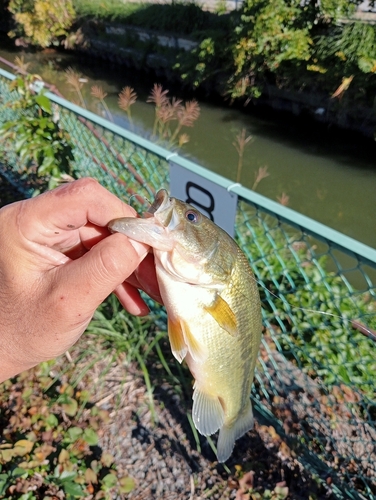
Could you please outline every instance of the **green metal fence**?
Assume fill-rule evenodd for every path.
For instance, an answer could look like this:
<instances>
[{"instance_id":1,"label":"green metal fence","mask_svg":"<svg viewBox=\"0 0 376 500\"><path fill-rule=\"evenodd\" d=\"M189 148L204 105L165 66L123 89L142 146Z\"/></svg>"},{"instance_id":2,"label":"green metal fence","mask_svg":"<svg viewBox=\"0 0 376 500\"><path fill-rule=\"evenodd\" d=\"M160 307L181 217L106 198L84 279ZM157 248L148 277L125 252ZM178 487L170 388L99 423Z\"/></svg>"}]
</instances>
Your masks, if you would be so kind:
<instances>
[{"instance_id":1,"label":"green metal fence","mask_svg":"<svg viewBox=\"0 0 376 500\"><path fill-rule=\"evenodd\" d=\"M76 167L81 174L94 176L106 187L125 200L134 192L148 198L160 187L169 188L169 161L215 183L238 196L235 237L249 258L258 281L263 307L264 332L252 396L258 417L265 419L283 435L302 463L324 479L329 478L336 498L373 499L376 495L376 395L374 378L376 373L376 251L329 228L209 171L56 96L48 94L56 107L62 126L70 133L75 145L74 152ZM0 69L0 124L15 116L6 104L18 96L8 88L12 75ZM0 142L6 160L3 175L23 177L16 156Z\"/></svg>"}]
</instances>

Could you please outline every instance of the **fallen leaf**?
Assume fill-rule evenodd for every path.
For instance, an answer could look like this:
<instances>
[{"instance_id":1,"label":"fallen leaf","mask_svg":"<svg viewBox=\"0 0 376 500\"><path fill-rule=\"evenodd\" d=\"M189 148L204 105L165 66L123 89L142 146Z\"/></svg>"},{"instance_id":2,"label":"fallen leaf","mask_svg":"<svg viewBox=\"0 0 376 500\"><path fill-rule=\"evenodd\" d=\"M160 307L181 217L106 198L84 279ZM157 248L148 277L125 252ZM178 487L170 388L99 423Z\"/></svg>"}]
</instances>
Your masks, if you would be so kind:
<instances>
[{"instance_id":1,"label":"fallen leaf","mask_svg":"<svg viewBox=\"0 0 376 500\"><path fill-rule=\"evenodd\" d=\"M248 471L250 472L246 472L240 480L239 478L239 486L244 490L254 489L253 488L254 484L254 480L255 472L253 471Z\"/></svg>"}]
</instances>

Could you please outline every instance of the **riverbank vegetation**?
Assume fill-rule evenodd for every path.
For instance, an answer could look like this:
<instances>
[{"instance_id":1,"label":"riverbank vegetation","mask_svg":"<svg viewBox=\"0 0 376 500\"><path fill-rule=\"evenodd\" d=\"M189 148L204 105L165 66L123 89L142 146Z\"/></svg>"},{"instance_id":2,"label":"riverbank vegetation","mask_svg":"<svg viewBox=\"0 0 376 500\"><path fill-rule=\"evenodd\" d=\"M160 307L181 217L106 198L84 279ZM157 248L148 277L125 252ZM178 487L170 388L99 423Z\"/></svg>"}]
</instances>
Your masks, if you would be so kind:
<instances>
[{"instance_id":1,"label":"riverbank vegetation","mask_svg":"<svg viewBox=\"0 0 376 500\"><path fill-rule=\"evenodd\" d=\"M128 2L125 3L120 0L114 2L104 1L91 2L87 0L74 0L74 4L76 11L77 20L81 22L84 20L96 19L98 21L123 24L148 30L153 30L164 33L171 33L194 38L202 38L204 33L222 27L224 30L227 26L226 19L211 12L202 9L196 4L192 2L182 3L184 2L162 3L152 3L142 2L138 3Z\"/></svg>"},{"instance_id":2,"label":"riverbank vegetation","mask_svg":"<svg viewBox=\"0 0 376 500\"><path fill-rule=\"evenodd\" d=\"M43 191L47 188L52 189L60 183L75 178L75 173L72 167L73 156L72 151L73 147L68 133L61 127L59 114L45 94L43 87L37 87L41 82L37 75L29 74L23 77L19 75L10 85L10 91L14 91L18 98L9 102L9 113L12 118L1 124L0 129L1 142L0 151L0 161L8 162L10 156L16 155L19 168L19 173L39 184L39 190Z\"/></svg>"},{"instance_id":3,"label":"riverbank vegetation","mask_svg":"<svg viewBox=\"0 0 376 500\"><path fill-rule=\"evenodd\" d=\"M187 86L218 92L229 99L245 102L267 94L271 86L289 92L297 92L332 97L331 107L345 107L367 106L372 111L375 96L376 48L376 33L374 25L358 19L354 14L360 0L321 1L279 0L272 2L261 0L245 0L238 11L224 12L219 1L217 5L217 12L208 12L193 3L151 4L124 3L119 0L103 1L73 0L69 2L50 2L57 15L63 8L64 14L54 16L55 22L43 23L45 10L38 7L38 2L33 2L34 10L22 0L10 0L7 10L13 15L13 26L10 35L19 37L30 43L44 47L58 42L69 32L80 30L82 35L89 23L96 33L113 43L118 37L115 33L105 34L105 25L114 24L189 38L198 43L194 50L158 49L158 44L136 40L134 35L117 39L122 48L144 50L144 56L153 52L169 50L168 65Z\"/></svg>"},{"instance_id":4,"label":"riverbank vegetation","mask_svg":"<svg viewBox=\"0 0 376 500\"><path fill-rule=\"evenodd\" d=\"M16 38L20 37L36 46L47 47L54 43L59 38L66 36L73 23L75 14L71 0L59 0L48 2L41 0L37 0L32 2L21 0L10 0L7 9L12 16L13 22L13 29L9 32L9 36Z\"/></svg>"}]
</instances>

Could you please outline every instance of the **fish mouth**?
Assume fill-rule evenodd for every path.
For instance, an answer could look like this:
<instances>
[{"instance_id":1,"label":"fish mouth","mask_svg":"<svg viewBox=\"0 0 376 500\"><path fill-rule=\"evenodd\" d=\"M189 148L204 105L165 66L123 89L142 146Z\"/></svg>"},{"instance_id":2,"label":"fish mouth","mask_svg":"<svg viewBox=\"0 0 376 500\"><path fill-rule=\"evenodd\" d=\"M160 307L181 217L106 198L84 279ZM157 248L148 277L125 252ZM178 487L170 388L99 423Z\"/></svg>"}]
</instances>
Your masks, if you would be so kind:
<instances>
[{"instance_id":1,"label":"fish mouth","mask_svg":"<svg viewBox=\"0 0 376 500\"><path fill-rule=\"evenodd\" d=\"M160 189L157 193L154 201L146 213L142 217L147 219L153 217L156 223L161 225L169 231L173 231L179 227L181 223L181 221L175 209L174 210L175 203L175 199L170 197L168 193L165 189Z\"/></svg>"},{"instance_id":2,"label":"fish mouth","mask_svg":"<svg viewBox=\"0 0 376 500\"><path fill-rule=\"evenodd\" d=\"M153 202L148 211L143 214L142 218L126 217L111 220L108 224L108 228L111 233L118 232L122 233L132 239L149 245L158 250L165 251L171 251L175 243L171 237L170 231L178 227L180 222L174 210L174 199L170 197L165 189L158 191Z\"/></svg>"},{"instance_id":3,"label":"fish mouth","mask_svg":"<svg viewBox=\"0 0 376 500\"><path fill-rule=\"evenodd\" d=\"M157 192L157 193L153 202L147 211L144 215L146 218L151 216L158 212L162 211L168 208L171 204L171 200L166 190L162 189Z\"/></svg>"}]
</instances>

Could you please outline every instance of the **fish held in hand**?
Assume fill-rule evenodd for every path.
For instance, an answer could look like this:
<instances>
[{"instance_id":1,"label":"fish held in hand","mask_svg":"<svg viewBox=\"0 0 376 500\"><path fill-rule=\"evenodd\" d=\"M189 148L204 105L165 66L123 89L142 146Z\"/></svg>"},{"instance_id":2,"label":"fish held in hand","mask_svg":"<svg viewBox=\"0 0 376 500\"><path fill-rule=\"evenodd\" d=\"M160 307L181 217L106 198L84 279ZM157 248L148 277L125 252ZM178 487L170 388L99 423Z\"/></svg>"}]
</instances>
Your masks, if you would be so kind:
<instances>
[{"instance_id":1,"label":"fish held in hand","mask_svg":"<svg viewBox=\"0 0 376 500\"><path fill-rule=\"evenodd\" d=\"M127 217L112 220L108 226L111 232L120 232L135 240L150 245L153 249L160 292L168 314L168 332L172 353L179 362L185 360L195 380L194 386L192 416L195 426L201 434L208 436L219 430L217 449L218 460L223 463L230 457L236 440L253 427L253 417L250 395L256 361L261 339L261 306L255 278L246 257L230 236L192 206L169 196L164 189L157 193L154 203L141 219Z\"/></svg>"}]
</instances>

